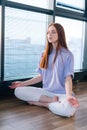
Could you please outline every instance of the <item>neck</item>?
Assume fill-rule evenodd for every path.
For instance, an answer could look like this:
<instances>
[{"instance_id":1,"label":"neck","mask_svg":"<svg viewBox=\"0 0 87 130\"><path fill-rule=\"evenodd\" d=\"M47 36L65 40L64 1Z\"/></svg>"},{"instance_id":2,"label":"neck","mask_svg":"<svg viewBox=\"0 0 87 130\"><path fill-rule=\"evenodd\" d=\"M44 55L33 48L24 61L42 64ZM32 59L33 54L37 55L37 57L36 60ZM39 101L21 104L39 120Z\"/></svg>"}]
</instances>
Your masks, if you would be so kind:
<instances>
[{"instance_id":1,"label":"neck","mask_svg":"<svg viewBox=\"0 0 87 130\"><path fill-rule=\"evenodd\" d=\"M53 49L55 49L56 51L57 43L52 43Z\"/></svg>"}]
</instances>

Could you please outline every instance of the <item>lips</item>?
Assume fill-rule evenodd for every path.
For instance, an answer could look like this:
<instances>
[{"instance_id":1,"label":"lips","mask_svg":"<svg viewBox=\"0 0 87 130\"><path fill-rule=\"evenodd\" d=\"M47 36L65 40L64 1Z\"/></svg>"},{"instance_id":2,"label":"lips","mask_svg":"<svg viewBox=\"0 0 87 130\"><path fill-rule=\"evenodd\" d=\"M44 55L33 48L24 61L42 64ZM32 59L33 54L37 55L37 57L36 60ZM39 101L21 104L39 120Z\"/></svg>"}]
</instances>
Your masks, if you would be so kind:
<instances>
[{"instance_id":1,"label":"lips","mask_svg":"<svg viewBox=\"0 0 87 130\"><path fill-rule=\"evenodd\" d=\"M52 37L49 37L48 40L52 40Z\"/></svg>"}]
</instances>

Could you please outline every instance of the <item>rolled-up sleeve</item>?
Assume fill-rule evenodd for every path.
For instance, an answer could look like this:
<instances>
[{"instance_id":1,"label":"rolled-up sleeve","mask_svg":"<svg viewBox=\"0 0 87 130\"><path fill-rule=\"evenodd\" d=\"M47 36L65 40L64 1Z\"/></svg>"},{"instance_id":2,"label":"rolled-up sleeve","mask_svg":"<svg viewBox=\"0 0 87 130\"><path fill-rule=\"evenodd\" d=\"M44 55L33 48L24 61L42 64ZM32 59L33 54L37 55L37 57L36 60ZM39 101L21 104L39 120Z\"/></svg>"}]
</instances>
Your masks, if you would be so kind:
<instances>
[{"instance_id":1,"label":"rolled-up sleeve","mask_svg":"<svg viewBox=\"0 0 87 130\"><path fill-rule=\"evenodd\" d=\"M74 75L74 57L72 53L69 53L68 58L67 56L66 62L64 68L64 75L65 79L66 77L71 75L73 79Z\"/></svg>"},{"instance_id":2,"label":"rolled-up sleeve","mask_svg":"<svg viewBox=\"0 0 87 130\"><path fill-rule=\"evenodd\" d=\"M43 55L43 51L40 57L39 64L38 62L37 72L42 75L42 69L40 67L40 61Z\"/></svg>"},{"instance_id":3,"label":"rolled-up sleeve","mask_svg":"<svg viewBox=\"0 0 87 130\"><path fill-rule=\"evenodd\" d=\"M42 70L39 66L38 64L37 72L42 75Z\"/></svg>"}]
</instances>

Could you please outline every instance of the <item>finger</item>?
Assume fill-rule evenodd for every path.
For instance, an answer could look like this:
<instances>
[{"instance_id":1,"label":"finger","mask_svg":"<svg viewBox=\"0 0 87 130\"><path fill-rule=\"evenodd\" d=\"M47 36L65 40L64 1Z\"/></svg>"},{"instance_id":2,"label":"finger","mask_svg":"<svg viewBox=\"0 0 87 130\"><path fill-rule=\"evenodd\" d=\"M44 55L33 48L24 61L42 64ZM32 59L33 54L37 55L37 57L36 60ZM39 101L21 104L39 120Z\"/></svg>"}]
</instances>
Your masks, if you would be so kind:
<instances>
[{"instance_id":1,"label":"finger","mask_svg":"<svg viewBox=\"0 0 87 130\"><path fill-rule=\"evenodd\" d=\"M12 85L15 85L16 82L12 82Z\"/></svg>"},{"instance_id":2,"label":"finger","mask_svg":"<svg viewBox=\"0 0 87 130\"><path fill-rule=\"evenodd\" d=\"M20 82L15 81L17 82L12 82L12 86L18 84Z\"/></svg>"},{"instance_id":3,"label":"finger","mask_svg":"<svg viewBox=\"0 0 87 130\"><path fill-rule=\"evenodd\" d=\"M70 103L75 107L79 107L79 102L76 100L71 100Z\"/></svg>"},{"instance_id":4,"label":"finger","mask_svg":"<svg viewBox=\"0 0 87 130\"><path fill-rule=\"evenodd\" d=\"M15 87L12 86L7 86L12 89L13 88Z\"/></svg>"},{"instance_id":5,"label":"finger","mask_svg":"<svg viewBox=\"0 0 87 130\"><path fill-rule=\"evenodd\" d=\"M12 89L16 88L17 87L12 85L10 86L8 87Z\"/></svg>"},{"instance_id":6,"label":"finger","mask_svg":"<svg viewBox=\"0 0 87 130\"><path fill-rule=\"evenodd\" d=\"M77 108L81 105L77 104L79 103L72 105Z\"/></svg>"}]
</instances>

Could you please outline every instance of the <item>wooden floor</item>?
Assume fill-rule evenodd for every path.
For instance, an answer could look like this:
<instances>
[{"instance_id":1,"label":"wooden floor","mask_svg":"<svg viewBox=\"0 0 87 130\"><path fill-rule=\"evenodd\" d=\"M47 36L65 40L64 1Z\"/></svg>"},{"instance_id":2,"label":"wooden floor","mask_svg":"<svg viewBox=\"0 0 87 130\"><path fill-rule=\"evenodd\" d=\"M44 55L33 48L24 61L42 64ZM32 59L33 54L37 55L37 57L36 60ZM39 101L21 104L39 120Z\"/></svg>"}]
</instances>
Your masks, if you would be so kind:
<instances>
[{"instance_id":1,"label":"wooden floor","mask_svg":"<svg viewBox=\"0 0 87 130\"><path fill-rule=\"evenodd\" d=\"M19 100L14 97L6 99L0 100L0 130L87 130L87 83L80 83L77 85L75 85L74 90L76 93L76 95L80 103L80 107L77 109L76 113L73 117L67 118L62 117L55 115L48 110L48 109L35 106L30 106L24 102Z\"/></svg>"}]
</instances>

